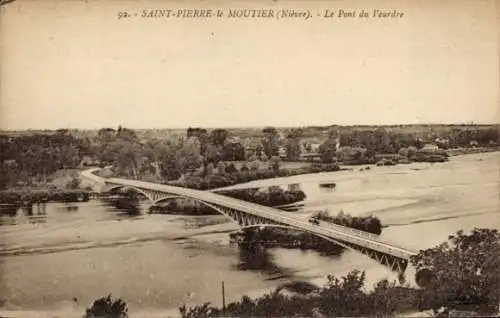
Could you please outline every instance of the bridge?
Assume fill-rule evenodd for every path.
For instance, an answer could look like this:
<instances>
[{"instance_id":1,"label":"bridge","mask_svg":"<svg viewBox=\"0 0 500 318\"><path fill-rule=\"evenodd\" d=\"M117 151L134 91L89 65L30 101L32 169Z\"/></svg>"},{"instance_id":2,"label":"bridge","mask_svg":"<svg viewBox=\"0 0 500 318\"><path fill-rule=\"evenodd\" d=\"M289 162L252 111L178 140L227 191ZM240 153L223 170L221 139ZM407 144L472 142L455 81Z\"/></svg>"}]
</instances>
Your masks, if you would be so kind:
<instances>
[{"instance_id":1,"label":"bridge","mask_svg":"<svg viewBox=\"0 0 500 318\"><path fill-rule=\"evenodd\" d=\"M410 257L417 254L416 252L384 241L377 235L343 226L331 223L323 222L319 225L315 225L303 220L295 218L292 214L273 208L229 197L209 191L205 191L135 180L116 178L103 178L94 174L100 168L95 168L81 172L82 176L95 184L101 185L101 191L108 192L124 189L131 189L142 194L154 203L156 203L174 198L185 198L194 200L215 210L224 215L239 226L243 228L256 227L283 227L310 233L347 249L357 251L366 255L395 271L402 273L406 270Z\"/></svg>"}]
</instances>

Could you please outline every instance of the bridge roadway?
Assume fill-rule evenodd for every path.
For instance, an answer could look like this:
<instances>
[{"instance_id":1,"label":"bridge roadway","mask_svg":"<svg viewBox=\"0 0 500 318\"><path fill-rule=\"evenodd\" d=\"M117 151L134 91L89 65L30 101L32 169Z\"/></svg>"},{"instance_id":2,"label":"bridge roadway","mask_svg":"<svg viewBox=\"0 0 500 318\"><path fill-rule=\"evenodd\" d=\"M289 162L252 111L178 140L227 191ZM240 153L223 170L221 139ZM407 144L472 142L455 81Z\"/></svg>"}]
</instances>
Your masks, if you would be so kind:
<instances>
[{"instance_id":1,"label":"bridge roadway","mask_svg":"<svg viewBox=\"0 0 500 318\"><path fill-rule=\"evenodd\" d=\"M287 225L291 227L336 240L352 244L395 257L407 260L417 252L402 248L383 241L377 236L369 233L338 225L323 222L322 225L313 225L306 221L297 219L282 211L277 209L221 195L208 191L204 191L134 180L115 178L103 179L108 184L136 188L146 191L150 191L161 192L167 194L173 194L221 206L253 215L258 217Z\"/></svg>"}]
</instances>

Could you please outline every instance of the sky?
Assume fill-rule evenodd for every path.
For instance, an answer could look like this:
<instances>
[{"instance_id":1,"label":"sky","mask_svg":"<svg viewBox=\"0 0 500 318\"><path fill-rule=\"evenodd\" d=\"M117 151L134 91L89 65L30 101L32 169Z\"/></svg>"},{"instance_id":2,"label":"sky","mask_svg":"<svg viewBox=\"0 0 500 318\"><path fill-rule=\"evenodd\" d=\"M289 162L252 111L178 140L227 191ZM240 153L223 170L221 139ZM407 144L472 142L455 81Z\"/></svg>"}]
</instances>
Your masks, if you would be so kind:
<instances>
[{"instance_id":1,"label":"sky","mask_svg":"<svg viewBox=\"0 0 500 318\"><path fill-rule=\"evenodd\" d=\"M314 16L310 19L187 19L145 18L117 19L117 12L136 12L156 8L207 8L207 2L183 1L41 1L19 0L3 6L1 16L0 129L23 129L94 128L123 126L133 128L234 127L290 126L321 125L451 123L500 123L499 40L500 2L494 0L404 1L322 1L318 2L292 1L212 1L212 8L309 9ZM401 19L320 18L326 9L365 10L371 14L373 9L395 9L405 14Z\"/></svg>"}]
</instances>

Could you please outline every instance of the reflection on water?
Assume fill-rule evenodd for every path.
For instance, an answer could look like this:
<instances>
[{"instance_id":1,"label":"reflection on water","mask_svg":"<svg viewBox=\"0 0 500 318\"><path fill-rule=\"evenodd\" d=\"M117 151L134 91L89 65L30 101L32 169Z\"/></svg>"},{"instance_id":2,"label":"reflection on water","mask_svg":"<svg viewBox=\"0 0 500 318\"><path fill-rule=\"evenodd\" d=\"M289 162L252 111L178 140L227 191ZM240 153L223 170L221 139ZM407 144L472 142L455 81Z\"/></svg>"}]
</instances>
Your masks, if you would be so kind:
<instances>
[{"instance_id":1,"label":"reflection on water","mask_svg":"<svg viewBox=\"0 0 500 318\"><path fill-rule=\"evenodd\" d=\"M12 204L7 204L0 206L0 226L14 226L29 223L31 224L44 223L51 219L54 223L56 219L60 219L59 213L68 212L79 212L82 203L36 203L25 206L20 206ZM103 197L100 202L105 206L110 218L115 219L133 218L142 214L141 200L136 196L132 196L121 194L108 197ZM48 206L52 213L47 213Z\"/></svg>"},{"instance_id":2,"label":"reflection on water","mask_svg":"<svg viewBox=\"0 0 500 318\"><path fill-rule=\"evenodd\" d=\"M312 281L319 284L329 274L340 276L355 268L366 271L370 284L394 274L366 256L349 250L336 257L325 257L316 252L279 248L263 248L258 245L243 248L229 244L228 233L237 229L233 224L220 222L224 219L218 216L200 217L146 214L148 206L139 197L117 196L103 202L94 200L86 203L48 203L27 208L2 207L0 219L0 235L3 253L7 250L17 252L0 254L3 275L0 281L0 289L8 304L25 308L54 308L76 296L85 306L95 299L111 293L121 297L129 303L131 310L148 308L176 308L187 301L197 305L206 301L219 304L221 298L213 293L213 286L219 286L224 279L229 302L244 294L256 295L292 281ZM368 171L351 171L291 177L308 196L301 208L293 214L300 218L308 219L312 211L327 209L336 214L341 209L354 216L374 214L386 225L400 225L385 227L381 235L384 239L409 248L427 248L443 241L451 234L460 229L468 231L474 227L500 228L499 162L500 153L453 158L450 162L441 164L417 164L389 167L375 167ZM337 183L335 189L319 188L321 181ZM188 241L198 248L186 250L184 241ZM42 249L58 250L52 253L39 253Z\"/></svg>"},{"instance_id":3,"label":"reflection on water","mask_svg":"<svg viewBox=\"0 0 500 318\"><path fill-rule=\"evenodd\" d=\"M238 244L239 258L239 262L236 267L239 270L245 270L256 271L264 273L270 275L283 274L283 272L273 261L273 256L269 252L267 248L263 244L257 243L251 243L247 244Z\"/></svg>"},{"instance_id":4,"label":"reflection on water","mask_svg":"<svg viewBox=\"0 0 500 318\"><path fill-rule=\"evenodd\" d=\"M2 206L0 209L0 226L10 225L11 226L16 225L22 223L30 223L34 224L39 223L45 223L47 220L47 211L46 213L47 203L38 203L26 206L20 206L14 205Z\"/></svg>"},{"instance_id":5,"label":"reflection on water","mask_svg":"<svg viewBox=\"0 0 500 318\"><path fill-rule=\"evenodd\" d=\"M117 196L103 199L103 203L107 206L113 208L108 210L114 213L119 217L134 217L142 214L141 210L140 201L136 196L119 195L121 196Z\"/></svg>"}]
</instances>

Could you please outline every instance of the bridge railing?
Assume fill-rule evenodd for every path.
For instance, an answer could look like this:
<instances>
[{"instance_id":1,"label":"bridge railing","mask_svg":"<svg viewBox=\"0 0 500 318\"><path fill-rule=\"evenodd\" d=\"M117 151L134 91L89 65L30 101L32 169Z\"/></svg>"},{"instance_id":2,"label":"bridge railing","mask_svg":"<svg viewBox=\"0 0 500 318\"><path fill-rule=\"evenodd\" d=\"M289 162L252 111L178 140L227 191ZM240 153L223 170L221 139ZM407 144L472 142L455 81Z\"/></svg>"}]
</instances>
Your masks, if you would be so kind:
<instances>
[{"instance_id":1,"label":"bridge railing","mask_svg":"<svg viewBox=\"0 0 500 318\"><path fill-rule=\"evenodd\" d=\"M378 236L374 235L372 237L368 238L365 232L337 225L332 227L311 225L304 221L293 219L287 216L271 213L268 218L281 222L288 223L306 229L314 233L315 232L324 236L336 238L342 241L351 243L360 246L365 247L395 256L407 259L412 253L409 251L392 246L386 242L383 242ZM334 230L334 233L330 232Z\"/></svg>"},{"instance_id":2,"label":"bridge railing","mask_svg":"<svg viewBox=\"0 0 500 318\"><path fill-rule=\"evenodd\" d=\"M362 231L334 224L329 224L329 226L323 226L311 225L306 221L293 218L287 215L283 215L281 211L249 202L228 197L209 192L184 188L179 188L166 185L154 184L142 181L111 178L106 180L106 182L112 184L133 186L143 190L156 191L178 194L177 192L181 191L183 195L214 204L216 204L271 220L305 229L319 234L364 247L369 247L380 252L388 253L399 257L406 258L413 253L405 249L396 247L383 241L376 235Z\"/></svg>"},{"instance_id":3,"label":"bridge railing","mask_svg":"<svg viewBox=\"0 0 500 318\"><path fill-rule=\"evenodd\" d=\"M407 250L403 248L399 248L388 242L381 240L380 236L355 229L334 224L326 226L308 225L304 221L294 220L293 223L301 223L302 226L313 232L316 232L322 235L328 236L332 236L330 230L335 231L335 236L339 239L364 247L376 250L406 259L410 256L414 254L414 252Z\"/></svg>"},{"instance_id":4,"label":"bridge railing","mask_svg":"<svg viewBox=\"0 0 500 318\"><path fill-rule=\"evenodd\" d=\"M357 234L363 237L369 238L375 240L379 240L380 236L369 232L368 232L345 226L333 223L327 222L326 223L326 227L330 227L335 228ZM325 222L320 223L325 225Z\"/></svg>"}]
</instances>

